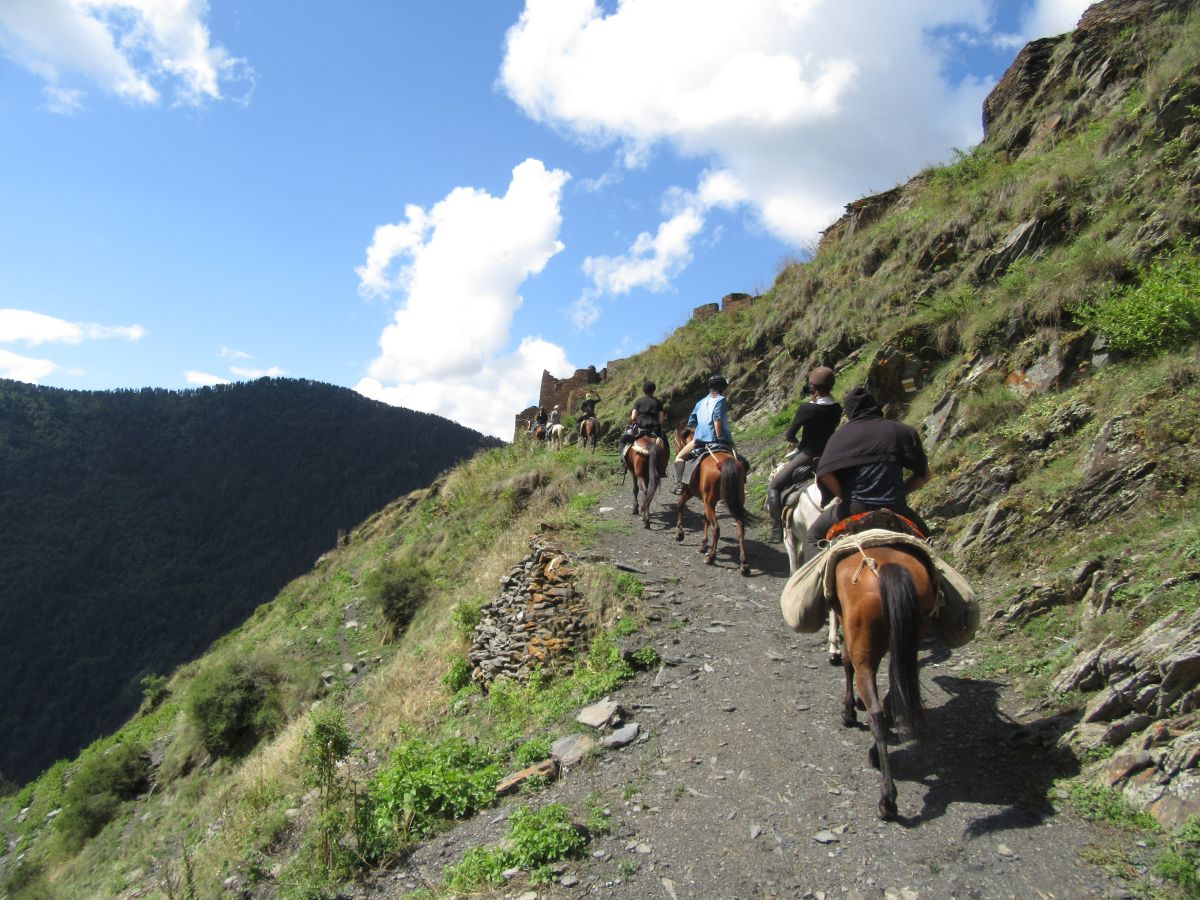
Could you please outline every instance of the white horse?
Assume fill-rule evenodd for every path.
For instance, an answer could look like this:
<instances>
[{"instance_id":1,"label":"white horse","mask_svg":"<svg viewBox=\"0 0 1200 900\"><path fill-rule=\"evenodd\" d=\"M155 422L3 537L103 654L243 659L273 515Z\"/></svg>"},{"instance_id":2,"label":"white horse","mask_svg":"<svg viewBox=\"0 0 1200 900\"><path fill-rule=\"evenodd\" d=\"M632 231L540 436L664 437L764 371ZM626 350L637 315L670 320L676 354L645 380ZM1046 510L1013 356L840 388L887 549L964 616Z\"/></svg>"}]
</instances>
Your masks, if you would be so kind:
<instances>
[{"instance_id":1,"label":"white horse","mask_svg":"<svg viewBox=\"0 0 1200 900\"><path fill-rule=\"evenodd\" d=\"M553 424L549 430L549 444L552 449L561 449L564 444L565 428L560 424Z\"/></svg>"},{"instance_id":2,"label":"white horse","mask_svg":"<svg viewBox=\"0 0 1200 900\"><path fill-rule=\"evenodd\" d=\"M814 479L799 494L794 508L785 508L782 512L784 523L784 542L789 561L789 572L794 573L803 563L803 546L808 529L816 520L823 510L821 503L821 492ZM841 665L842 659L838 628L839 624L837 614L834 609L830 607L828 631L828 658L831 665Z\"/></svg>"}]
</instances>

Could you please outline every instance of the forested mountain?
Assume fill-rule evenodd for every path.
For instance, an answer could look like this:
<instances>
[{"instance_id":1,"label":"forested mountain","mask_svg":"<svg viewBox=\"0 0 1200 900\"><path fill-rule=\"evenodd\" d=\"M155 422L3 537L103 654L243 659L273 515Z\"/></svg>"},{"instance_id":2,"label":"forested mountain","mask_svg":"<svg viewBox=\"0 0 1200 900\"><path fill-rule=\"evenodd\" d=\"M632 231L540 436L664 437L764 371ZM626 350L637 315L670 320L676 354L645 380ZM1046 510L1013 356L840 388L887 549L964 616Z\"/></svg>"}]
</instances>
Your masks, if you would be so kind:
<instances>
[{"instance_id":1,"label":"forested mountain","mask_svg":"<svg viewBox=\"0 0 1200 900\"><path fill-rule=\"evenodd\" d=\"M0 773L23 781L115 726L138 707L142 676L169 672L237 624L335 544L338 530L350 528L394 498L430 482L439 472L495 441L440 417L387 406L342 388L302 380L266 380L180 392L157 389L99 392L68 391L0 380L0 660Z\"/></svg>"}]
</instances>

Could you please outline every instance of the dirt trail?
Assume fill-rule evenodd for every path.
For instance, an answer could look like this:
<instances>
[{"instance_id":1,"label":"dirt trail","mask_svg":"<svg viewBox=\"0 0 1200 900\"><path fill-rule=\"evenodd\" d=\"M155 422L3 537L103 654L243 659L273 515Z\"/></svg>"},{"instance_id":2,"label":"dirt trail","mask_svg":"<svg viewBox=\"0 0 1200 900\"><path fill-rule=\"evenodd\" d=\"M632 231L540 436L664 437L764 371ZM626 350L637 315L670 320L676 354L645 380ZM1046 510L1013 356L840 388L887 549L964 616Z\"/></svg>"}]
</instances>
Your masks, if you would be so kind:
<instances>
[{"instance_id":1,"label":"dirt trail","mask_svg":"<svg viewBox=\"0 0 1200 900\"><path fill-rule=\"evenodd\" d=\"M699 553L699 515L691 511L685 543L673 540L674 497L665 492L656 497L651 529L605 535L595 552L646 574L649 642L676 664L638 677L614 695L644 731L639 743L585 760L532 802L559 801L580 812L588 794L599 794L612 814L613 833L594 838L586 860L566 865L560 882L538 892L544 896L748 898L753 897L1125 897L1121 884L1078 858L1081 848L1120 839L1056 809L1046 798L1057 772L1046 761L1045 751L1005 711L1019 703L1005 684L960 675L969 647L953 656L926 648L922 654L922 687L936 735L925 751L908 744L891 748L901 821L881 824L876 816L880 776L868 763L869 731L840 725L841 671L826 664L821 635L795 635L783 623L777 600L788 570L783 549L749 540L752 576L738 574L732 521L725 516L716 566L705 566ZM389 876L395 894L438 879L441 867L456 862L467 848L501 839L508 811L525 796L463 824L420 850L406 871ZM627 491L604 498L605 515L631 519ZM517 896L525 889L515 884L498 894Z\"/></svg>"}]
</instances>

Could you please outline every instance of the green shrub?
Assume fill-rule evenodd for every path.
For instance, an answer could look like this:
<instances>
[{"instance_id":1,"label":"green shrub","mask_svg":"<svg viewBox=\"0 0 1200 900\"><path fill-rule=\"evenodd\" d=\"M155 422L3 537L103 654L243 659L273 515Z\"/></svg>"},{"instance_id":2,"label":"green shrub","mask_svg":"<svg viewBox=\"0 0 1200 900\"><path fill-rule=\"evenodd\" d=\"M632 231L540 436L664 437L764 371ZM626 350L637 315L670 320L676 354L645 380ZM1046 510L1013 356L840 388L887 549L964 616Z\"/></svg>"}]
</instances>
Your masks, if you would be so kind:
<instances>
[{"instance_id":1,"label":"green shrub","mask_svg":"<svg viewBox=\"0 0 1200 900\"><path fill-rule=\"evenodd\" d=\"M132 799L145 789L149 770L143 745L131 742L115 746L103 753L93 753L84 756L74 777L66 788L62 811L55 822L69 847L77 848L97 833L116 816L124 802Z\"/></svg>"},{"instance_id":2,"label":"green shrub","mask_svg":"<svg viewBox=\"0 0 1200 900\"><path fill-rule=\"evenodd\" d=\"M423 565L411 559L388 560L366 576L363 585L368 600L378 608L384 623L384 640L394 640L401 634L430 595L432 587L432 577Z\"/></svg>"},{"instance_id":3,"label":"green shrub","mask_svg":"<svg viewBox=\"0 0 1200 900\"><path fill-rule=\"evenodd\" d=\"M1137 810L1117 791L1106 786L1088 782L1072 783L1068 789L1068 797L1072 806L1079 815L1087 821L1102 822L1130 830L1148 830L1155 831L1159 829L1157 822L1148 814Z\"/></svg>"},{"instance_id":4,"label":"green shrub","mask_svg":"<svg viewBox=\"0 0 1200 900\"><path fill-rule=\"evenodd\" d=\"M431 832L441 821L463 818L495 800L495 786L501 776L501 769L491 751L458 738L451 738L435 744L419 739L408 739L393 752L387 765L376 776L369 787L371 856L380 860L398 847L402 849Z\"/></svg>"},{"instance_id":5,"label":"green shrub","mask_svg":"<svg viewBox=\"0 0 1200 900\"><path fill-rule=\"evenodd\" d=\"M317 787L324 798L334 798L340 793L337 774L337 765L346 759L353 748L353 742L345 722L344 714L340 708L327 704L322 704L313 711L308 729L304 733L301 740L301 761L304 771L304 781L306 785Z\"/></svg>"},{"instance_id":6,"label":"green shrub","mask_svg":"<svg viewBox=\"0 0 1200 900\"><path fill-rule=\"evenodd\" d=\"M140 682L143 696L143 711L148 712L156 708L168 694L167 683L167 678L159 674L150 674L143 677Z\"/></svg>"},{"instance_id":7,"label":"green shrub","mask_svg":"<svg viewBox=\"0 0 1200 900\"><path fill-rule=\"evenodd\" d=\"M1142 272L1140 282L1135 286L1115 289L1101 300L1082 304L1074 310L1075 317L1090 328L1105 336L1114 348L1137 355L1152 355L1174 347L1184 346L1200 336L1200 260L1191 247L1187 246L1163 257Z\"/></svg>"},{"instance_id":8,"label":"green shrub","mask_svg":"<svg viewBox=\"0 0 1200 900\"><path fill-rule=\"evenodd\" d=\"M1178 884L1189 897L1200 897L1200 817L1192 816L1172 837L1167 848L1162 851L1155 862L1154 873L1160 877Z\"/></svg>"},{"instance_id":9,"label":"green shrub","mask_svg":"<svg viewBox=\"0 0 1200 900\"><path fill-rule=\"evenodd\" d=\"M282 717L275 677L264 665L250 661L232 661L216 664L200 672L189 687L186 705L187 716L198 732L205 749L214 756L237 756L246 753L278 725Z\"/></svg>"},{"instance_id":10,"label":"green shrub","mask_svg":"<svg viewBox=\"0 0 1200 900\"><path fill-rule=\"evenodd\" d=\"M535 812L523 806L515 810L510 820L509 842L511 846L510 857L512 864L531 871L531 882L535 884L544 883L550 876L549 867L558 861L579 855L586 843L585 837L571 822L568 810L560 804L550 804Z\"/></svg>"},{"instance_id":11,"label":"green shrub","mask_svg":"<svg viewBox=\"0 0 1200 900\"><path fill-rule=\"evenodd\" d=\"M451 658L450 667L442 677L441 682L450 693L454 694L471 684L471 676L472 668L469 660L463 655L458 655Z\"/></svg>"},{"instance_id":12,"label":"green shrub","mask_svg":"<svg viewBox=\"0 0 1200 900\"><path fill-rule=\"evenodd\" d=\"M451 615L451 621L462 640L469 641L472 637L474 630L482 620L482 613L483 601L478 599L469 599L458 602Z\"/></svg>"},{"instance_id":13,"label":"green shrub","mask_svg":"<svg viewBox=\"0 0 1200 900\"><path fill-rule=\"evenodd\" d=\"M504 884L503 871L517 867L530 871L530 883L537 885L547 883L553 876L552 866L561 860L578 856L586 844L585 836L571 823L568 810L560 804L550 804L536 812L524 807L514 810L505 847L475 848L467 852L459 865L446 869L446 888L461 893L477 892L485 886L494 887Z\"/></svg>"},{"instance_id":14,"label":"green shrub","mask_svg":"<svg viewBox=\"0 0 1200 900\"><path fill-rule=\"evenodd\" d=\"M550 756L551 740L547 737L539 737L527 741L517 748L514 754L514 759L517 765L524 767L533 765L546 759Z\"/></svg>"}]
</instances>

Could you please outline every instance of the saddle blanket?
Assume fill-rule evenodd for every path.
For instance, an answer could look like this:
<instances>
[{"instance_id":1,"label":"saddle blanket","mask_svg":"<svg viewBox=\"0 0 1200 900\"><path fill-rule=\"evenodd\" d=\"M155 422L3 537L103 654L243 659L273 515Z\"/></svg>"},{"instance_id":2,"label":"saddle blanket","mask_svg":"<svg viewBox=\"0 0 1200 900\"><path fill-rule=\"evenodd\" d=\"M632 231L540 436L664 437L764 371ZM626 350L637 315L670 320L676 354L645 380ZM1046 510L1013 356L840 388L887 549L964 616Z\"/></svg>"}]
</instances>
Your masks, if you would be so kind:
<instances>
[{"instance_id":1,"label":"saddle blanket","mask_svg":"<svg viewBox=\"0 0 1200 900\"><path fill-rule=\"evenodd\" d=\"M780 604L785 621L795 632L810 633L818 632L827 622L831 598L836 596L836 563L860 550L883 545L899 545L912 550L925 560L935 574L937 594L928 627L941 642L952 649L963 646L974 637L979 623L979 605L974 590L963 576L933 552L927 543L915 537L881 529L872 529L837 541L826 550L792 574L781 593Z\"/></svg>"},{"instance_id":2,"label":"saddle blanket","mask_svg":"<svg viewBox=\"0 0 1200 900\"><path fill-rule=\"evenodd\" d=\"M682 483L694 488L693 480L702 459L706 456L718 453L732 455L727 445L719 445L711 443L703 451L695 452L685 460L682 478ZM743 456L737 453L736 457L743 467L747 475L750 470L749 461Z\"/></svg>"}]
</instances>

